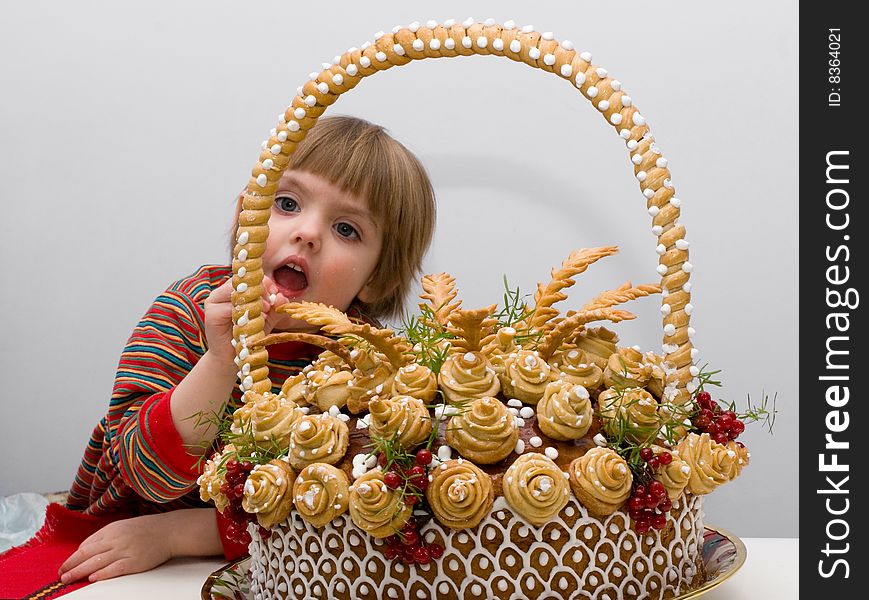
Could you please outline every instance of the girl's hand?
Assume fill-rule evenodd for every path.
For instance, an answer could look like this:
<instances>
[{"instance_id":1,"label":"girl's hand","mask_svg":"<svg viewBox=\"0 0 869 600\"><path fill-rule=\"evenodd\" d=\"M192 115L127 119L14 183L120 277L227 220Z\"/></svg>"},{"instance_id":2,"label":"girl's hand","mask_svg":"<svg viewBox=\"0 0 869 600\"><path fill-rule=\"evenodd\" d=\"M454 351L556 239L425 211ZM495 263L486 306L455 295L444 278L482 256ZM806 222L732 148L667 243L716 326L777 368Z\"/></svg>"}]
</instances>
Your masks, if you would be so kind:
<instances>
[{"instance_id":1,"label":"girl's hand","mask_svg":"<svg viewBox=\"0 0 869 600\"><path fill-rule=\"evenodd\" d=\"M158 566L172 557L172 551L170 546L171 532L166 530L171 521L163 514L157 514L116 521L105 526L82 542L77 551L68 558L60 568L59 573L62 582L66 584L85 578L92 582L129 574L142 572Z\"/></svg>"},{"instance_id":2,"label":"girl's hand","mask_svg":"<svg viewBox=\"0 0 869 600\"><path fill-rule=\"evenodd\" d=\"M287 298L279 292L277 287L271 279L264 276L262 285L263 289L263 312L265 319L265 334L269 334L273 329L283 321L289 320L288 315L275 311L275 308L289 302Z\"/></svg>"}]
</instances>

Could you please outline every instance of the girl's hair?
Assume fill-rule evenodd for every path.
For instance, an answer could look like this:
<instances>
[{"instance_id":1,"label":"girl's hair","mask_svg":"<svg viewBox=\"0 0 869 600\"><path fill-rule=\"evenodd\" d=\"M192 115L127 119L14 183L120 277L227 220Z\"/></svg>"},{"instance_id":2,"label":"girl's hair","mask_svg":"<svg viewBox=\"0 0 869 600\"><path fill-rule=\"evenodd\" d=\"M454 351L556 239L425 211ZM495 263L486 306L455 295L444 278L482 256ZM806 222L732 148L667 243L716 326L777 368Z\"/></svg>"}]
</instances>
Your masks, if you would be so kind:
<instances>
[{"instance_id":1,"label":"girl's hair","mask_svg":"<svg viewBox=\"0 0 869 600\"><path fill-rule=\"evenodd\" d=\"M410 290L414 279L420 274L422 260L432 239L436 217L436 204L433 189L426 170L416 156L403 145L389 135L383 127L355 117L340 115L321 118L291 154L287 169L308 172L325 178L340 189L365 199L382 232L383 243L379 259L372 276L371 291L376 300L363 305L366 313L378 318L400 317L404 299Z\"/></svg>"}]
</instances>

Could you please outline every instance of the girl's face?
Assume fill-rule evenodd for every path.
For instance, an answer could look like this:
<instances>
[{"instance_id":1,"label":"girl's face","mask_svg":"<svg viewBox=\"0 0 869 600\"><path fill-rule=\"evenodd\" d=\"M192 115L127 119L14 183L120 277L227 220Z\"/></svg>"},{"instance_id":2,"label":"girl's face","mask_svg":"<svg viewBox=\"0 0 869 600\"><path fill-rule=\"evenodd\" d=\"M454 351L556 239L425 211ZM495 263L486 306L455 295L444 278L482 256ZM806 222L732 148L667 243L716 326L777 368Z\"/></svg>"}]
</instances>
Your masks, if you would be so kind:
<instances>
[{"instance_id":1,"label":"girl's face","mask_svg":"<svg viewBox=\"0 0 869 600\"><path fill-rule=\"evenodd\" d=\"M302 171L286 170L279 181L269 223L269 234L263 259L263 273L277 288L277 305L290 301L305 301L322 303L346 311L356 296L363 302L374 300L370 295L370 280L379 259L383 234L370 212L364 199L341 190L320 176ZM294 330L317 329L283 315L275 326L275 330ZM269 284L265 282L267 293Z\"/></svg>"}]
</instances>

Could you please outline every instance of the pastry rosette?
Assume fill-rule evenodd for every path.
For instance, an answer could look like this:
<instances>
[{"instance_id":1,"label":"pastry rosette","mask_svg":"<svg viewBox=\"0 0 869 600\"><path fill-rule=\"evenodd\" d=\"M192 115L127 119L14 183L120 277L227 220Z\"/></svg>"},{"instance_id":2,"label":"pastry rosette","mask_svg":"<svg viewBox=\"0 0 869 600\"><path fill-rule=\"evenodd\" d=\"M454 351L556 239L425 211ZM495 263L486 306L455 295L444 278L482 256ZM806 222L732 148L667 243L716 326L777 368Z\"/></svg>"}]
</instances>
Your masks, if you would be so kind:
<instances>
[{"instance_id":1,"label":"pastry rosette","mask_svg":"<svg viewBox=\"0 0 869 600\"><path fill-rule=\"evenodd\" d=\"M750 453L744 445L738 442L731 440L726 445L727 448L734 453L735 457L733 470L729 478L732 480L739 476L743 468L749 464Z\"/></svg>"},{"instance_id":2,"label":"pastry rosette","mask_svg":"<svg viewBox=\"0 0 869 600\"><path fill-rule=\"evenodd\" d=\"M690 466L680 457L677 451L669 451L662 447L653 445L652 448L656 456L665 451L670 453L672 460L668 465L660 464L655 474L655 479L659 480L664 486L667 491L670 500L674 500L680 496L687 486L691 470Z\"/></svg>"},{"instance_id":3,"label":"pastry rosette","mask_svg":"<svg viewBox=\"0 0 869 600\"><path fill-rule=\"evenodd\" d=\"M221 472L219 468L226 457L235 455L236 451L235 447L231 444L227 444L221 453L206 461L202 473L197 480L200 490L200 498L205 502L213 502L217 510L222 513L229 503L229 499L220 489L225 482L225 470Z\"/></svg>"},{"instance_id":4,"label":"pastry rosette","mask_svg":"<svg viewBox=\"0 0 869 600\"><path fill-rule=\"evenodd\" d=\"M504 366L504 372L500 375L501 385L505 396L509 398L516 398L525 403L536 404L542 397L549 379L551 368L540 356L538 352L531 350L523 349L507 357Z\"/></svg>"},{"instance_id":5,"label":"pastry rosette","mask_svg":"<svg viewBox=\"0 0 869 600\"><path fill-rule=\"evenodd\" d=\"M452 529L462 529L476 527L484 517L488 515L494 500L494 492L491 477L470 461L460 459L446 461L431 471L432 479L426 491L426 497L434 515L440 523Z\"/></svg>"},{"instance_id":6,"label":"pastry rosette","mask_svg":"<svg viewBox=\"0 0 869 600\"><path fill-rule=\"evenodd\" d=\"M350 383L354 380L351 372L346 370L337 370L328 365L324 365L323 370L314 370L307 374L307 384L306 397L309 404L316 405L322 412L327 412L332 405L340 409L346 405L351 393Z\"/></svg>"},{"instance_id":7,"label":"pastry rosette","mask_svg":"<svg viewBox=\"0 0 869 600\"><path fill-rule=\"evenodd\" d=\"M655 354L654 352L646 352L644 356L644 360L649 369L650 378L645 387L654 395L662 399L662 401L671 401L675 395L675 382L671 383L668 381L671 374L675 372L675 368L671 364L664 361L663 356ZM669 392L665 394L665 389ZM672 388L672 392L668 391Z\"/></svg>"},{"instance_id":8,"label":"pastry rosette","mask_svg":"<svg viewBox=\"0 0 869 600\"><path fill-rule=\"evenodd\" d=\"M598 396L598 409L604 425L604 429L609 437L624 437L629 440L640 444L653 440L657 435L661 426L661 419L658 413L658 402L649 392L641 388L632 388L622 389L608 388Z\"/></svg>"},{"instance_id":9,"label":"pastry rosette","mask_svg":"<svg viewBox=\"0 0 869 600\"><path fill-rule=\"evenodd\" d=\"M261 394L250 391L245 394L245 403L234 412L231 433L238 437L238 441L241 445L256 443L267 445L286 446L294 426L303 415L294 402L280 395L276 395L269 392Z\"/></svg>"},{"instance_id":10,"label":"pastry rosette","mask_svg":"<svg viewBox=\"0 0 869 600\"><path fill-rule=\"evenodd\" d=\"M699 495L711 493L714 489L730 480L736 471L735 466L737 455L735 451L712 440L708 433L698 434L690 433L680 441L677 447L679 457L687 463L691 470L687 486L688 491L693 494Z\"/></svg>"},{"instance_id":11,"label":"pastry rosette","mask_svg":"<svg viewBox=\"0 0 869 600\"><path fill-rule=\"evenodd\" d=\"M572 461L568 470L570 486L578 500L595 516L605 517L615 512L627 501L630 495L633 478L627 462L614 450L604 447L593 447L582 456Z\"/></svg>"},{"instance_id":12,"label":"pastry rosette","mask_svg":"<svg viewBox=\"0 0 869 600\"><path fill-rule=\"evenodd\" d=\"M537 425L544 434L551 438L562 441L575 440L584 436L588 431L592 423L593 408L588 391L585 387L565 381L557 381L548 383L543 396L537 406Z\"/></svg>"},{"instance_id":13,"label":"pastry rosette","mask_svg":"<svg viewBox=\"0 0 869 600\"><path fill-rule=\"evenodd\" d=\"M498 379L487 358L481 352L463 352L449 355L441 367L438 377L439 387L450 403L454 403L464 400L497 395L500 390L500 385Z\"/></svg>"},{"instance_id":14,"label":"pastry rosette","mask_svg":"<svg viewBox=\"0 0 869 600\"><path fill-rule=\"evenodd\" d=\"M515 344L514 339L517 333L513 327L502 327L495 333L495 338L491 344L484 349L491 365L498 377L503 373L505 368L504 364L507 357L511 354L518 352L520 348Z\"/></svg>"},{"instance_id":15,"label":"pastry rosette","mask_svg":"<svg viewBox=\"0 0 869 600\"><path fill-rule=\"evenodd\" d=\"M347 407L353 414L359 414L368 408L368 403L375 397L388 397L391 391L394 374L394 370L391 364L382 356L373 351L368 351L360 349L355 349L352 354L356 360L356 367L352 373L353 377L352 383L349 387L350 393L347 402Z\"/></svg>"},{"instance_id":16,"label":"pastry rosette","mask_svg":"<svg viewBox=\"0 0 869 600\"><path fill-rule=\"evenodd\" d=\"M519 435L514 418L505 405L494 397L485 397L474 400L468 404L463 412L450 418L446 426L445 438L448 445L454 448L464 457L478 464L493 464L508 456L515 448Z\"/></svg>"},{"instance_id":17,"label":"pastry rosette","mask_svg":"<svg viewBox=\"0 0 869 600\"><path fill-rule=\"evenodd\" d=\"M642 388L650 381L653 368L644 361L644 355L634 347L618 348L616 353L612 354L609 358L603 372L604 385L621 389L637 387Z\"/></svg>"},{"instance_id":18,"label":"pastry rosette","mask_svg":"<svg viewBox=\"0 0 869 600\"><path fill-rule=\"evenodd\" d=\"M585 328L572 339L572 342L580 349L586 352L589 359L602 369L606 367L609 357L613 354L617 352L617 343L619 340L617 334L601 326L593 328Z\"/></svg>"},{"instance_id":19,"label":"pastry rosette","mask_svg":"<svg viewBox=\"0 0 869 600\"><path fill-rule=\"evenodd\" d=\"M292 490L296 475L292 468L284 460L276 459L266 464L255 466L248 476L244 486L242 505L245 511L255 514L260 525L266 528L270 528L274 525L286 519L291 510L293 502Z\"/></svg>"},{"instance_id":20,"label":"pastry rosette","mask_svg":"<svg viewBox=\"0 0 869 600\"><path fill-rule=\"evenodd\" d=\"M561 380L585 387L588 391L597 389L603 378L603 370L591 360L589 356L581 349L570 349L558 352L550 361L552 368L550 375L551 381Z\"/></svg>"},{"instance_id":21,"label":"pastry rosette","mask_svg":"<svg viewBox=\"0 0 869 600\"><path fill-rule=\"evenodd\" d=\"M412 507L404 503L400 489L392 490L383 482L383 472L377 467L356 479L350 489L349 511L352 521L359 527L376 538L384 538L394 534L402 528L412 514Z\"/></svg>"},{"instance_id":22,"label":"pastry rosette","mask_svg":"<svg viewBox=\"0 0 869 600\"><path fill-rule=\"evenodd\" d=\"M310 365L301 372L294 376L287 378L281 388L281 394L289 400L300 406L304 406L308 404L307 395L308 386L307 379L307 373L311 370Z\"/></svg>"},{"instance_id":23,"label":"pastry rosette","mask_svg":"<svg viewBox=\"0 0 869 600\"><path fill-rule=\"evenodd\" d=\"M289 447L290 451L288 456L290 463L295 469L300 470L310 464L320 462L334 465L342 459L347 449L349 441L349 431L347 425L341 420L326 413L317 415L308 415L301 417L291 433Z\"/></svg>"},{"instance_id":24,"label":"pastry rosette","mask_svg":"<svg viewBox=\"0 0 869 600\"><path fill-rule=\"evenodd\" d=\"M331 465L323 463L314 463L301 470L296 478L293 489L294 504L301 517L306 521L316 527L322 527L348 510L350 498L349 483L346 473Z\"/></svg>"},{"instance_id":25,"label":"pastry rosette","mask_svg":"<svg viewBox=\"0 0 869 600\"><path fill-rule=\"evenodd\" d=\"M503 494L508 504L522 517L536 526L543 525L555 517L568 502L570 490L564 474L552 460L543 454L532 452L521 456L508 468L503 477Z\"/></svg>"},{"instance_id":26,"label":"pastry rosette","mask_svg":"<svg viewBox=\"0 0 869 600\"><path fill-rule=\"evenodd\" d=\"M394 395L411 396L420 400L426 403L431 403L434 399L437 393L438 388L437 383L437 376L426 366L414 363L399 368L395 375L392 386L392 392Z\"/></svg>"},{"instance_id":27,"label":"pastry rosette","mask_svg":"<svg viewBox=\"0 0 869 600\"><path fill-rule=\"evenodd\" d=\"M408 396L397 396L390 399L374 399L369 403L370 417L369 430L371 437L376 437L386 440L395 440L404 449L409 450L421 444L428 438L433 426L431 416L421 400Z\"/></svg>"}]
</instances>

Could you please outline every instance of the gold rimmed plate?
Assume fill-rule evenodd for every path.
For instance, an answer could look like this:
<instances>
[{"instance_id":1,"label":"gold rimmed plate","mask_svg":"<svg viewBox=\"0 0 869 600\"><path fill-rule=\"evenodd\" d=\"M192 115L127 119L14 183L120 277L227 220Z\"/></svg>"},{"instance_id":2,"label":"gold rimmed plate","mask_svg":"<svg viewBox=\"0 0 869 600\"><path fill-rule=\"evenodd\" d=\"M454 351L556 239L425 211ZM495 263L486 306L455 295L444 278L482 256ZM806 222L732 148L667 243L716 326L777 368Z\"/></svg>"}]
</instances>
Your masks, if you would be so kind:
<instances>
[{"instance_id":1,"label":"gold rimmed plate","mask_svg":"<svg viewBox=\"0 0 869 600\"><path fill-rule=\"evenodd\" d=\"M744 564L747 554L745 546L738 537L722 529L706 525L704 533L704 539L701 556L706 572L706 581L700 587L673 598L672 600L688 600L693 599L718 586L729 578ZM201 596L203 600L252 600L249 581L249 557L245 557L228 564L210 575L203 586Z\"/></svg>"}]
</instances>

